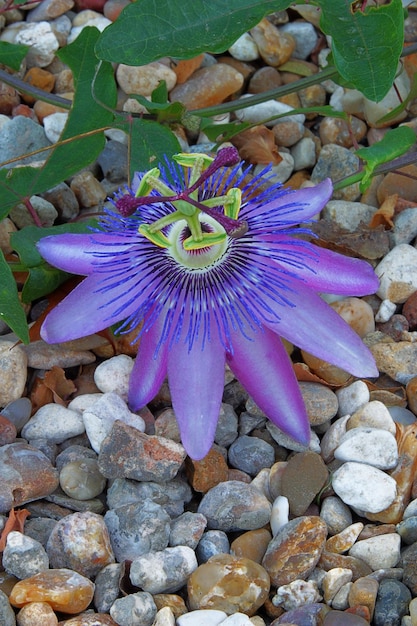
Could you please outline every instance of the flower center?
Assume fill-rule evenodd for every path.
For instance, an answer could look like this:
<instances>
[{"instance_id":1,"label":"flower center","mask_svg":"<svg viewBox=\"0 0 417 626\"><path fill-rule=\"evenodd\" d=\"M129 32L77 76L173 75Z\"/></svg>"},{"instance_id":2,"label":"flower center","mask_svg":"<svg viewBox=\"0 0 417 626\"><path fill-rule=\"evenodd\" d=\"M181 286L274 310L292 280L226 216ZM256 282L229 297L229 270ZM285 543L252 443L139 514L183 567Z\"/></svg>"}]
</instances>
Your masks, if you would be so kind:
<instances>
[{"instance_id":1,"label":"flower center","mask_svg":"<svg viewBox=\"0 0 417 626\"><path fill-rule=\"evenodd\" d=\"M222 257L226 251L227 247L227 237L222 239L220 243L208 245L194 249L186 249L183 244L190 238L190 231L186 220L182 219L173 224L167 236L170 245L168 249L171 256L177 263L188 269L205 269L212 265ZM215 219L207 215L200 214L199 219L201 226L202 232L213 235L218 234L223 234L223 229Z\"/></svg>"}]
</instances>

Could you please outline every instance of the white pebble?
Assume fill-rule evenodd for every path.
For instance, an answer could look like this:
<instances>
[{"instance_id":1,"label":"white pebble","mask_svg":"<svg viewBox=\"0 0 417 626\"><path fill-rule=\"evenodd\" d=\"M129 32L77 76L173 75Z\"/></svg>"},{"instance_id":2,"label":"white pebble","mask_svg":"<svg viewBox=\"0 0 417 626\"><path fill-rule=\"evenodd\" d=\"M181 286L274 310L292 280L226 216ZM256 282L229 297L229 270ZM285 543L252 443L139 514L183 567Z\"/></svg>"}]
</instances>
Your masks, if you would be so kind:
<instances>
[{"instance_id":1,"label":"white pebble","mask_svg":"<svg viewBox=\"0 0 417 626\"><path fill-rule=\"evenodd\" d=\"M349 606L349 596L353 583L349 582L344 584L340 589L335 595L333 599L331 604L332 608L336 610L340 610L345 611Z\"/></svg>"},{"instance_id":2,"label":"white pebble","mask_svg":"<svg viewBox=\"0 0 417 626\"><path fill-rule=\"evenodd\" d=\"M371 126L378 126L379 119L398 107L398 104L406 99L410 90L410 80L406 71L403 68L402 71L398 72L395 78L395 84L382 99L376 102L364 98L364 113L366 122ZM403 119L408 115L406 109L402 109L400 113L396 115L395 119L391 119L386 125L390 125Z\"/></svg>"},{"instance_id":3,"label":"white pebble","mask_svg":"<svg viewBox=\"0 0 417 626\"><path fill-rule=\"evenodd\" d=\"M130 376L133 368L134 362L132 358L127 355L118 355L106 360L97 367L94 373L94 381L98 388L103 392L114 392L121 396L124 400L127 400L128 394Z\"/></svg>"},{"instance_id":4,"label":"white pebble","mask_svg":"<svg viewBox=\"0 0 417 626\"><path fill-rule=\"evenodd\" d=\"M385 298L381 303L378 311L375 316L375 321L382 323L388 322L396 311L396 304Z\"/></svg>"},{"instance_id":5,"label":"white pebble","mask_svg":"<svg viewBox=\"0 0 417 626\"><path fill-rule=\"evenodd\" d=\"M243 33L236 41L228 50L232 57L236 59L244 62L253 61L259 58L259 52L257 44L249 33Z\"/></svg>"},{"instance_id":6,"label":"white pebble","mask_svg":"<svg viewBox=\"0 0 417 626\"><path fill-rule=\"evenodd\" d=\"M53 61L55 54L59 47L59 43L48 22L43 21L36 23L26 23L24 27L20 29L15 38L15 43L31 46L25 58L28 67L45 67Z\"/></svg>"},{"instance_id":7,"label":"white pebble","mask_svg":"<svg viewBox=\"0 0 417 626\"><path fill-rule=\"evenodd\" d=\"M333 475L332 486L335 492L341 499L345 503L359 510L371 513L377 513L389 507L395 499L397 491L396 481L390 476L384 472L370 465L363 463L347 462L335 471Z\"/></svg>"},{"instance_id":8,"label":"white pebble","mask_svg":"<svg viewBox=\"0 0 417 626\"><path fill-rule=\"evenodd\" d=\"M69 409L56 403L48 403L40 408L32 417L22 430L22 437L29 440L46 438L50 443L61 443L67 439L81 434L85 432L84 422L80 413Z\"/></svg>"},{"instance_id":9,"label":"white pebble","mask_svg":"<svg viewBox=\"0 0 417 626\"><path fill-rule=\"evenodd\" d=\"M273 606L282 606L287 612L309 603L319 602L322 598L318 590L317 583L314 581L308 581L296 579L290 583L279 587L276 594L272 599Z\"/></svg>"},{"instance_id":10,"label":"white pebble","mask_svg":"<svg viewBox=\"0 0 417 626\"><path fill-rule=\"evenodd\" d=\"M182 615L177 618L177 626L203 626L218 626L227 618L227 614L225 612L218 610L194 610L196 611L191 611Z\"/></svg>"},{"instance_id":11,"label":"white pebble","mask_svg":"<svg viewBox=\"0 0 417 626\"><path fill-rule=\"evenodd\" d=\"M275 536L278 532L289 520L289 502L286 496L278 496L273 503L272 508L270 522L272 533Z\"/></svg>"},{"instance_id":12,"label":"white pebble","mask_svg":"<svg viewBox=\"0 0 417 626\"><path fill-rule=\"evenodd\" d=\"M100 393L91 393L89 394L84 394L77 396L68 404L67 408L82 413L96 402L104 394Z\"/></svg>"},{"instance_id":13,"label":"white pebble","mask_svg":"<svg viewBox=\"0 0 417 626\"><path fill-rule=\"evenodd\" d=\"M347 424L347 430L357 427L367 427L383 429L395 436L396 434L396 428L395 423L387 407L382 402L375 400L364 405L352 414Z\"/></svg>"},{"instance_id":14,"label":"white pebble","mask_svg":"<svg viewBox=\"0 0 417 626\"><path fill-rule=\"evenodd\" d=\"M396 304L405 302L409 296L417 290L417 249L408 244L399 244L390 251L375 268L375 272L380 280L380 286L376 294L383 300L387 299Z\"/></svg>"},{"instance_id":15,"label":"white pebble","mask_svg":"<svg viewBox=\"0 0 417 626\"><path fill-rule=\"evenodd\" d=\"M400 558L401 537L396 533L387 533L356 542L349 551L349 556L353 556L366 562L371 567L373 571L380 569L386 569L396 566Z\"/></svg>"},{"instance_id":16,"label":"white pebble","mask_svg":"<svg viewBox=\"0 0 417 626\"><path fill-rule=\"evenodd\" d=\"M324 599L327 604L330 604L334 597L343 586L344 585L352 580L353 575L352 570L344 568L339 567L333 568L327 571L325 574L322 585L324 595Z\"/></svg>"},{"instance_id":17,"label":"white pebble","mask_svg":"<svg viewBox=\"0 0 417 626\"><path fill-rule=\"evenodd\" d=\"M370 428L358 427L347 431L341 440L339 445L334 453L335 458L344 462L353 461L360 463L366 463L382 470L386 470L393 469L398 464L398 449L396 439L392 434L385 430L377 428Z\"/></svg>"},{"instance_id":18,"label":"white pebble","mask_svg":"<svg viewBox=\"0 0 417 626\"><path fill-rule=\"evenodd\" d=\"M72 28L67 40L68 45L75 40L79 35L85 27L95 27L101 32L108 26L113 22L101 15L98 15L98 17L93 17L81 25L76 25Z\"/></svg>"},{"instance_id":19,"label":"white pebble","mask_svg":"<svg viewBox=\"0 0 417 626\"><path fill-rule=\"evenodd\" d=\"M65 112L57 112L47 116L43 119L43 123L45 134L48 139L52 143L56 143L59 139L64 128L68 118L68 114Z\"/></svg>"},{"instance_id":20,"label":"white pebble","mask_svg":"<svg viewBox=\"0 0 417 626\"><path fill-rule=\"evenodd\" d=\"M313 167L316 163L316 148L314 140L310 137L304 137L293 146L292 146L290 151L292 156L294 160L294 170L297 171L304 169L308 169Z\"/></svg>"},{"instance_id":21,"label":"white pebble","mask_svg":"<svg viewBox=\"0 0 417 626\"><path fill-rule=\"evenodd\" d=\"M348 414L334 421L324 435L321 442L321 455L326 464L334 459L334 452L338 446L343 436L346 432L347 423L351 416Z\"/></svg>"},{"instance_id":22,"label":"white pebble","mask_svg":"<svg viewBox=\"0 0 417 626\"><path fill-rule=\"evenodd\" d=\"M220 626L253 626L253 624L248 616L242 613L238 613L231 615L224 620L225 621L220 622Z\"/></svg>"},{"instance_id":23,"label":"white pebble","mask_svg":"<svg viewBox=\"0 0 417 626\"><path fill-rule=\"evenodd\" d=\"M145 430L145 421L139 416L130 412L124 400L118 395L114 393L105 393L93 404L83 412L82 418L84 422L86 432L90 442L91 447L98 453L104 440L109 434L116 420L120 420L142 432Z\"/></svg>"},{"instance_id":24,"label":"white pebble","mask_svg":"<svg viewBox=\"0 0 417 626\"><path fill-rule=\"evenodd\" d=\"M292 111L293 107L281 102L274 100L268 100L268 101L257 104L235 111L236 116L240 121L244 121L252 123L262 123L266 120L274 116L283 114ZM265 123L266 126L271 127L283 121L294 121L303 126L306 117L302 114L294 114L274 119ZM250 94L246 94L240 98L242 100L246 97L250 97Z\"/></svg>"},{"instance_id":25,"label":"white pebble","mask_svg":"<svg viewBox=\"0 0 417 626\"><path fill-rule=\"evenodd\" d=\"M364 405L369 402L370 396L369 388L364 381L359 380L343 388L336 390L336 395L338 399L339 406L338 407L338 415L343 416L354 413L357 410Z\"/></svg>"},{"instance_id":26,"label":"white pebble","mask_svg":"<svg viewBox=\"0 0 417 626\"><path fill-rule=\"evenodd\" d=\"M272 182L284 183L288 180L292 173L294 169L294 160L291 154L286 152L278 152L282 159L280 163L272 166L268 173L268 180ZM254 175L258 174L264 170L265 166L262 164L257 164L254 169Z\"/></svg>"},{"instance_id":27,"label":"white pebble","mask_svg":"<svg viewBox=\"0 0 417 626\"><path fill-rule=\"evenodd\" d=\"M171 607L165 606L158 611L152 626L175 626L175 617L173 613Z\"/></svg>"},{"instance_id":28,"label":"white pebble","mask_svg":"<svg viewBox=\"0 0 417 626\"><path fill-rule=\"evenodd\" d=\"M316 46L318 37L315 29L313 25L306 21L293 21L282 26L278 31L290 34L295 39L296 47L292 54L292 57L305 60L309 56Z\"/></svg>"}]
</instances>

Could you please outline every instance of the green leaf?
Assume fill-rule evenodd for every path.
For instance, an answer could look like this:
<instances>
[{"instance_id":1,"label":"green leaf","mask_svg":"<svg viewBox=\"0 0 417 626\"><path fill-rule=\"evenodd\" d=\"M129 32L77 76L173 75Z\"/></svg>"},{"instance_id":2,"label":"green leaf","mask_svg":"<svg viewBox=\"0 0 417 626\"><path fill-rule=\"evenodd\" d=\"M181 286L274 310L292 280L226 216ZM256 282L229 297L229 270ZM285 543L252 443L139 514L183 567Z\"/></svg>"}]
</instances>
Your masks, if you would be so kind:
<instances>
[{"instance_id":1,"label":"green leaf","mask_svg":"<svg viewBox=\"0 0 417 626\"><path fill-rule=\"evenodd\" d=\"M341 75L346 81L350 82L370 100L379 101L386 95L393 83L396 74L403 43L403 34L404 14L401 0L393 0L388 4L376 7L366 7L365 12L353 9L353 3L346 0L316 0L322 9L320 25L323 31L332 37L332 49L335 65Z\"/></svg>"},{"instance_id":2,"label":"green leaf","mask_svg":"<svg viewBox=\"0 0 417 626\"><path fill-rule=\"evenodd\" d=\"M257 24L264 16L276 11L286 9L290 4L290 0L205 0L185 0L178 2L171 0L139 0L128 5L119 16L117 20L103 31L96 45L96 53L99 58L129 65L143 65L166 56L182 59L191 58L202 52L221 53L228 49L240 35Z\"/></svg>"},{"instance_id":3,"label":"green leaf","mask_svg":"<svg viewBox=\"0 0 417 626\"><path fill-rule=\"evenodd\" d=\"M30 47L25 45L19 44L12 44L8 42L4 41L0 41L0 62L5 65L17 71L20 69L21 63L25 57Z\"/></svg>"},{"instance_id":4,"label":"green leaf","mask_svg":"<svg viewBox=\"0 0 417 626\"><path fill-rule=\"evenodd\" d=\"M22 307L19 300L17 286L11 270L0 249L0 317L25 344L29 343L29 335L25 312Z\"/></svg>"},{"instance_id":5,"label":"green leaf","mask_svg":"<svg viewBox=\"0 0 417 626\"><path fill-rule=\"evenodd\" d=\"M382 139L378 142L369 147L364 147L357 150L356 153L365 163L365 171L360 184L360 189L363 193L369 185L371 178L376 167L406 153L415 143L416 139L414 131L410 128L406 126L401 126L397 128L388 130Z\"/></svg>"},{"instance_id":6,"label":"green leaf","mask_svg":"<svg viewBox=\"0 0 417 626\"><path fill-rule=\"evenodd\" d=\"M137 118L132 118L128 120L122 119L116 125L129 133L129 180L132 180L133 176L136 171L146 171L159 163L164 162L166 157L170 158L174 154L180 152L180 145L174 134L167 128L156 122Z\"/></svg>"},{"instance_id":7,"label":"green leaf","mask_svg":"<svg viewBox=\"0 0 417 626\"><path fill-rule=\"evenodd\" d=\"M42 168L26 167L0 170L0 217L4 217L14 205L22 199L49 189L78 172L95 160L103 148L105 140L102 128L108 127L114 119L113 113L105 107L115 107L117 95L112 66L108 63L102 63L95 77L97 61L94 55L94 47L100 32L95 28L89 27L84 29L74 42L60 51L59 56L73 71L76 89L73 103L61 139ZM94 95L91 89L94 79ZM98 106L101 101L105 106Z\"/></svg>"}]
</instances>

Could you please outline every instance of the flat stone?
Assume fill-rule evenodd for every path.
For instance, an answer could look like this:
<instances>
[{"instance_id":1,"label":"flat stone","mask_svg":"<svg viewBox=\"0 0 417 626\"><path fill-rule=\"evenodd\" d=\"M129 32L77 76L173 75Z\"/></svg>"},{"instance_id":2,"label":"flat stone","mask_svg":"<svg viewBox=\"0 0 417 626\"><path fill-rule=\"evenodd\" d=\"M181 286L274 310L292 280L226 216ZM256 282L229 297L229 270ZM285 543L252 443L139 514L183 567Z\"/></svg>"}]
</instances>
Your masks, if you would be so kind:
<instances>
[{"instance_id":1,"label":"flat stone","mask_svg":"<svg viewBox=\"0 0 417 626\"><path fill-rule=\"evenodd\" d=\"M417 344L406 341L399 341L390 343L380 342L370 346L370 349L375 359L379 371L384 373L402 384L406 384L415 377L415 365L417 357Z\"/></svg>"},{"instance_id":2,"label":"flat stone","mask_svg":"<svg viewBox=\"0 0 417 626\"><path fill-rule=\"evenodd\" d=\"M320 455L311 451L296 454L290 458L283 472L281 486L282 495L288 498L291 513L295 516L303 515L314 499L321 490L327 483L329 476L328 471Z\"/></svg>"},{"instance_id":3,"label":"flat stone","mask_svg":"<svg viewBox=\"0 0 417 626\"><path fill-rule=\"evenodd\" d=\"M381 402L376 399L365 404L352 413L346 424L346 430L349 431L356 428L371 428L382 429L394 436L396 435L396 428L395 423L387 407Z\"/></svg>"},{"instance_id":4,"label":"flat stone","mask_svg":"<svg viewBox=\"0 0 417 626\"><path fill-rule=\"evenodd\" d=\"M68 348L61 344L48 344L41 340L30 343L22 347L27 356L28 362L28 367L35 369L50 369L54 366L65 368L93 363L96 359L95 355L91 352L87 350L80 350Z\"/></svg>"},{"instance_id":5,"label":"flat stone","mask_svg":"<svg viewBox=\"0 0 417 626\"><path fill-rule=\"evenodd\" d=\"M289 583L296 578L306 579L314 569L324 548L327 534L327 526L321 518L314 516L302 516L290 521L274 536L268 547L262 563L270 576L273 584L278 587Z\"/></svg>"},{"instance_id":6,"label":"flat stone","mask_svg":"<svg viewBox=\"0 0 417 626\"><path fill-rule=\"evenodd\" d=\"M119 587L119 583L122 572L122 565L118 563L111 563L111 564L104 566L97 575L95 579L94 601L94 605L98 612L108 613L113 603L119 596L120 591Z\"/></svg>"},{"instance_id":7,"label":"flat stone","mask_svg":"<svg viewBox=\"0 0 417 626\"><path fill-rule=\"evenodd\" d=\"M229 480L215 486L204 495L198 507L198 512L203 514L207 520L207 528L226 531L249 530L254 530L263 526L269 521L271 512L271 505L265 496L255 487L236 480Z\"/></svg>"},{"instance_id":8,"label":"flat stone","mask_svg":"<svg viewBox=\"0 0 417 626\"><path fill-rule=\"evenodd\" d=\"M355 202L342 200L330 200L322 210L322 218L330 220L339 226L351 232L355 232L361 222L368 224L376 211L376 207L359 202Z\"/></svg>"},{"instance_id":9,"label":"flat stone","mask_svg":"<svg viewBox=\"0 0 417 626\"><path fill-rule=\"evenodd\" d=\"M227 618L227 614L223 611L217 610L197 610L195 611L191 611L181 616L177 620L177 626L199 626L203 624L206 626L217 626Z\"/></svg>"},{"instance_id":10,"label":"flat stone","mask_svg":"<svg viewBox=\"0 0 417 626\"><path fill-rule=\"evenodd\" d=\"M240 535L233 541L230 547L230 554L237 557L244 557L260 564L264 556L269 543L271 541L272 537L271 533L265 528L249 531L248 531Z\"/></svg>"},{"instance_id":11,"label":"flat stone","mask_svg":"<svg viewBox=\"0 0 417 626\"><path fill-rule=\"evenodd\" d=\"M338 402L337 397L333 391L324 385L319 383L308 382L300 381L299 385L311 426L317 426L326 423L335 416L338 410Z\"/></svg>"},{"instance_id":12,"label":"flat stone","mask_svg":"<svg viewBox=\"0 0 417 626\"><path fill-rule=\"evenodd\" d=\"M186 452L181 445L161 437L147 435L117 419L109 435L104 440L101 447L99 457L99 467L102 474L108 478L125 477L140 481L153 481L162 482L171 480L178 472L186 456Z\"/></svg>"},{"instance_id":13,"label":"flat stone","mask_svg":"<svg viewBox=\"0 0 417 626\"><path fill-rule=\"evenodd\" d=\"M207 525L207 521L204 515L200 513L194 513L190 511L186 511L181 515L171 522L171 527L169 537L169 546L176 546L183 545L195 549L199 542Z\"/></svg>"},{"instance_id":14,"label":"flat stone","mask_svg":"<svg viewBox=\"0 0 417 626\"><path fill-rule=\"evenodd\" d=\"M11 119L8 123L3 125L0 130L0 142L2 146L2 160L7 160L16 158L42 148L48 147L50 143L45 134L43 127L38 123L24 116L18 116ZM14 166L19 165L32 163L41 159L46 159L48 155L48 151L44 151L41 157L39 154L25 157L14 163Z\"/></svg>"},{"instance_id":15,"label":"flat stone","mask_svg":"<svg viewBox=\"0 0 417 626\"><path fill-rule=\"evenodd\" d=\"M326 549L328 552L343 553L348 551L354 544L364 527L363 522L357 522L346 527L338 533L329 538L326 542Z\"/></svg>"},{"instance_id":16,"label":"flat stone","mask_svg":"<svg viewBox=\"0 0 417 626\"><path fill-rule=\"evenodd\" d=\"M239 558L228 554L222 554L213 557L207 562L197 568L190 576L187 585L189 606L191 610L210 609L223 611L229 615L240 611L250 616L255 614L259 607L263 605L269 594L270 583L268 574L261 565L243 557Z\"/></svg>"},{"instance_id":17,"label":"flat stone","mask_svg":"<svg viewBox=\"0 0 417 626\"><path fill-rule=\"evenodd\" d=\"M244 435L237 438L231 445L228 451L228 456L230 465L247 473L254 477L263 468L267 468L272 466L275 460L275 452L273 446L258 437L252 437Z\"/></svg>"}]
</instances>

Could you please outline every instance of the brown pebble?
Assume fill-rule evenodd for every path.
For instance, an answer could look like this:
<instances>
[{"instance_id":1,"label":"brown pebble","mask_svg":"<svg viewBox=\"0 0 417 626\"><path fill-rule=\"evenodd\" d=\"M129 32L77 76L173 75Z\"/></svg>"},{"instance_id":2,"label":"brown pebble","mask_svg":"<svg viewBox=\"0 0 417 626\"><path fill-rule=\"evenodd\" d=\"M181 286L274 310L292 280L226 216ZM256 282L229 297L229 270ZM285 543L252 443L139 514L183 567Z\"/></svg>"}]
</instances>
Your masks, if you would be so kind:
<instances>
[{"instance_id":1,"label":"brown pebble","mask_svg":"<svg viewBox=\"0 0 417 626\"><path fill-rule=\"evenodd\" d=\"M406 386L406 392L408 407L416 416L417 414L417 377L412 377L409 381Z\"/></svg>"},{"instance_id":2,"label":"brown pebble","mask_svg":"<svg viewBox=\"0 0 417 626\"><path fill-rule=\"evenodd\" d=\"M377 192L377 197L380 204L389 196L395 194L406 200L410 200L414 202L417 196L417 165L413 164L404 167L395 172L388 173L378 187Z\"/></svg>"},{"instance_id":3,"label":"brown pebble","mask_svg":"<svg viewBox=\"0 0 417 626\"><path fill-rule=\"evenodd\" d=\"M70 186L82 208L89 208L95 206L105 199L107 195L106 192L100 183L90 171L86 170L73 177Z\"/></svg>"},{"instance_id":4,"label":"brown pebble","mask_svg":"<svg viewBox=\"0 0 417 626\"><path fill-rule=\"evenodd\" d=\"M35 121L38 122L38 119L33 109L34 108L32 108L25 104L21 103L14 107L12 111L12 115L13 117L22 116L26 117Z\"/></svg>"},{"instance_id":5,"label":"brown pebble","mask_svg":"<svg viewBox=\"0 0 417 626\"><path fill-rule=\"evenodd\" d=\"M352 148L354 139L359 142L364 138L367 128L365 123L361 120L353 116L351 116L349 125L345 120L336 118L324 117L320 124L319 133L321 141L323 145L330 144L336 144L348 148Z\"/></svg>"},{"instance_id":6,"label":"brown pebble","mask_svg":"<svg viewBox=\"0 0 417 626\"><path fill-rule=\"evenodd\" d=\"M12 87L0 81L0 114L9 115L11 114L13 109L20 103L20 97L16 90Z\"/></svg>"},{"instance_id":7,"label":"brown pebble","mask_svg":"<svg viewBox=\"0 0 417 626\"><path fill-rule=\"evenodd\" d=\"M117 19L123 9L130 4L130 0L107 0L103 7L103 13L105 17L113 22Z\"/></svg>"},{"instance_id":8,"label":"brown pebble","mask_svg":"<svg viewBox=\"0 0 417 626\"><path fill-rule=\"evenodd\" d=\"M230 552L234 556L247 558L257 563L261 564L263 558L269 543L272 538L271 532L264 528L259 529L248 531L242 534L231 543Z\"/></svg>"},{"instance_id":9,"label":"brown pebble","mask_svg":"<svg viewBox=\"0 0 417 626\"><path fill-rule=\"evenodd\" d=\"M229 480L228 473L228 466L222 454L217 450L212 448L206 456L202 460L196 461L187 456L186 462L186 471L188 480L195 491L202 493L207 493L213 487L219 483Z\"/></svg>"},{"instance_id":10,"label":"brown pebble","mask_svg":"<svg viewBox=\"0 0 417 626\"><path fill-rule=\"evenodd\" d=\"M358 540L361 541L373 537L385 534L390 534L396 532L396 528L395 524L385 523L387 524L366 524L359 535Z\"/></svg>"},{"instance_id":11,"label":"brown pebble","mask_svg":"<svg viewBox=\"0 0 417 626\"><path fill-rule=\"evenodd\" d=\"M410 295L404 304L402 309L402 313L408 321L410 331L414 331L417 330L417 291Z\"/></svg>"},{"instance_id":12,"label":"brown pebble","mask_svg":"<svg viewBox=\"0 0 417 626\"><path fill-rule=\"evenodd\" d=\"M203 53L197 56L190 59L179 60L172 68L175 73L177 77L177 84L182 84L188 80L193 73L198 69L199 69L204 57Z\"/></svg>"},{"instance_id":13,"label":"brown pebble","mask_svg":"<svg viewBox=\"0 0 417 626\"><path fill-rule=\"evenodd\" d=\"M49 103L39 100L38 100L33 104L33 109L40 123L42 123L44 118L54 113L59 112L68 112L68 109ZM64 93L59 95L65 98L71 100L73 96L73 94Z\"/></svg>"},{"instance_id":14,"label":"brown pebble","mask_svg":"<svg viewBox=\"0 0 417 626\"><path fill-rule=\"evenodd\" d=\"M362 577L354 581L350 589L349 596L349 606L353 608L358 605L365 606L369 611L369 615L372 619L373 616L375 605L379 585L377 581L369 577Z\"/></svg>"},{"instance_id":15,"label":"brown pebble","mask_svg":"<svg viewBox=\"0 0 417 626\"><path fill-rule=\"evenodd\" d=\"M408 321L404 315L394 314L390 319L390 320L384 323L376 323L376 330L380 331L394 339L394 341L400 341L404 337L403 333L409 331L409 326Z\"/></svg>"},{"instance_id":16,"label":"brown pebble","mask_svg":"<svg viewBox=\"0 0 417 626\"><path fill-rule=\"evenodd\" d=\"M24 77L24 81L30 85L46 92L51 93L54 87L55 81L55 76L48 71L39 67L31 67L26 73ZM23 101L27 104L32 104L36 101L35 97L30 95L22 94Z\"/></svg>"},{"instance_id":17,"label":"brown pebble","mask_svg":"<svg viewBox=\"0 0 417 626\"><path fill-rule=\"evenodd\" d=\"M178 85L171 90L169 98L173 101L178 101L185 105L188 109L196 109L215 105L223 102L226 98L235 93L243 86L243 76L230 66L223 63L219 63L214 65L197 70L184 84Z\"/></svg>"},{"instance_id":18,"label":"brown pebble","mask_svg":"<svg viewBox=\"0 0 417 626\"><path fill-rule=\"evenodd\" d=\"M320 455L311 451L296 454L290 458L283 472L281 482L281 494L288 499L291 513L295 516L303 515L316 496L326 484L328 480L328 471Z\"/></svg>"},{"instance_id":19,"label":"brown pebble","mask_svg":"<svg viewBox=\"0 0 417 626\"><path fill-rule=\"evenodd\" d=\"M363 576L367 576L373 572L370 566L359 558L329 552L324 550L321 555L317 566L327 571L336 568L350 569L352 572L352 579L355 580Z\"/></svg>"},{"instance_id":20,"label":"brown pebble","mask_svg":"<svg viewBox=\"0 0 417 626\"><path fill-rule=\"evenodd\" d=\"M15 441L17 435L17 431L15 425L11 422L7 418L0 414L0 446L11 443Z\"/></svg>"},{"instance_id":21,"label":"brown pebble","mask_svg":"<svg viewBox=\"0 0 417 626\"><path fill-rule=\"evenodd\" d=\"M293 519L283 526L273 538L269 545L263 560L262 564L270 575L273 585L278 586L288 584L296 578L305 579L314 569L324 548L327 534L327 525L319 516L305 516Z\"/></svg>"},{"instance_id":22,"label":"brown pebble","mask_svg":"<svg viewBox=\"0 0 417 626\"><path fill-rule=\"evenodd\" d=\"M46 602L56 611L61 611L65 613L72 614L78 613L86 609L92 600L94 593L94 585L90 580L74 571L67 569L51 569L18 582L13 588L9 598L11 605L15 607L20 608L31 602Z\"/></svg>"},{"instance_id":23,"label":"brown pebble","mask_svg":"<svg viewBox=\"0 0 417 626\"><path fill-rule=\"evenodd\" d=\"M282 84L282 80L279 72L276 68L269 66L264 66L255 72L251 79L248 86L248 93L256 94L260 93L274 89L278 87Z\"/></svg>"},{"instance_id":24,"label":"brown pebble","mask_svg":"<svg viewBox=\"0 0 417 626\"><path fill-rule=\"evenodd\" d=\"M154 594L153 599L156 605L158 610L159 610L166 606L170 608L176 619L182 615L188 612L185 602L181 596L174 594Z\"/></svg>"},{"instance_id":25,"label":"brown pebble","mask_svg":"<svg viewBox=\"0 0 417 626\"><path fill-rule=\"evenodd\" d=\"M354 614L348 611L330 610L326 615L324 619L323 626L369 626L369 622L362 618L362 616Z\"/></svg>"},{"instance_id":26,"label":"brown pebble","mask_svg":"<svg viewBox=\"0 0 417 626\"><path fill-rule=\"evenodd\" d=\"M255 27L249 30L258 47L260 55L266 64L275 67L279 66L287 62L295 49L296 44L294 39L290 34L280 31L264 17Z\"/></svg>"}]
</instances>

